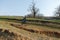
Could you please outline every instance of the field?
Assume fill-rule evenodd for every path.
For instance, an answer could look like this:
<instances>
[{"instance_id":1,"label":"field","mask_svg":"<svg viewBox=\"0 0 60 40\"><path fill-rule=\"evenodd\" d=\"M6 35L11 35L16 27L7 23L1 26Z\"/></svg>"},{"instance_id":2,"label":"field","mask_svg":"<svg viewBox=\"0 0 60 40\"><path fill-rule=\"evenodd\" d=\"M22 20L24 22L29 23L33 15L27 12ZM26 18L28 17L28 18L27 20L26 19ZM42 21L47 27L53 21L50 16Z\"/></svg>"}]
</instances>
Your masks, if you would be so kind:
<instances>
[{"instance_id":1,"label":"field","mask_svg":"<svg viewBox=\"0 0 60 40\"><path fill-rule=\"evenodd\" d=\"M36 25L36 24L30 23L30 22L22 25L21 22L18 21L23 18L22 17L20 17L19 16L16 18L16 16L15 17L12 16L12 17L2 16L0 17L1 19L0 19L0 40L60 40L60 25L59 24L53 24L53 26L55 25L56 26L57 25L58 27L51 27L52 26L51 22L50 25L48 23L44 23L44 22L42 24L45 24L45 25L41 25L39 24L39 25ZM28 20L36 20L37 19L31 18L29 19L29 18L27 18ZM17 20L12 20L12 19L17 19ZM9 18L8 20L6 18ZM39 21L40 19L38 19ZM43 19L41 19L42 21ZM33 22L36 23L36 22ZM49 26L48 26L49 25ZM51 25L51 26L50 25Z\"/></svg>"}]
</instances>

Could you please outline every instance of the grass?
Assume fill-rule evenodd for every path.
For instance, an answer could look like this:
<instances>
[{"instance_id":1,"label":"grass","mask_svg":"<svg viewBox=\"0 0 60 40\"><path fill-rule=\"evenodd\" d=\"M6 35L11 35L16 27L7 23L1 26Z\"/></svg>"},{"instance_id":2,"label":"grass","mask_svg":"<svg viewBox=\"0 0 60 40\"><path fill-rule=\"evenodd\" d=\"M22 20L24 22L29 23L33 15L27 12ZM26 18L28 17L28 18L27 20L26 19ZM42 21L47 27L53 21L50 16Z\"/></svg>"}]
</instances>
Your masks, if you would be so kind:
<instances>
[{"instance_id":1,"label":"grass","mask_svg":"<svg viewBox=\"0 0 60 40\"><path fill-rule=\"evenodd\" d=\"M3 29L7 29L18 34L23 36L26 37L33 39L38 39L39 37L39 35L32 33L29 32L21 29L19 29L9 25L9 23L10 23L12 22L0 21L0 28ZM36 37L38 38L35 38Z\"/></svg>"},{"instance_id":2,"label":"grass","mask_svg":"<svg viewBox=\"0 0 60 40\"><path fill-rule=\"evenodd\" d=\"M60 40L60 38L51 37L49 36L43 35L36 33L32 33L28 31L21 29L15 27L10 25L11 23L16 24L14 23L22 25L21 24L20 22L14 22L17 20L9 20L11 21L7 20L3 20L1 19L0 22L0 28L5 30L6 29L12 32L17 33L17 34L22 36L25 37L30 38L28 39L39 40ZM54 28L50 27L52 28L45 26L40 26L29 24L25 24L27 25L23 25L21 26L29 29L40 30L53 31L55 31L60 33L60 29ZM32 18L26 18L29 20L37 20L33 18ZM17 19L20 19L21 19L18 15ZM8 17L9 18L17 18L15 17ZM4 17L1 17L0 18L2 18L6 17L5 18L7 17L7 16L5 17L4 15ZM40 20L40 19L36 19L38 20ZM41 20L43 20L42 18ZM18 18L18 17L19 17L20 18Z\"/></svg>"},{"instance_id":3,"label":"grass","mask_svg":"<svg viewBox=\"0 0 60 40\"><path fill-rule=\"evenodd\" d=\"M54 22L60 22L60 20L51 20Z\"/></svg>"},{"instance_id":4,"label":"grass","mask_svg":"<svg viewBox=\"0 0 60 40\"><path fill-rule=\"evenodd\" d=\"M20 20L23 19L23 16L0 16L0 18L4 18L16 19ZM56 22L60 22L60 20L48 20L44 19L32 18L27 18L27 20L39 20L37 21L41 20L39 21L45 21ZM3 19L3 20L4 20L5 19Z\"/></svg>"},{"instance_id":5,"label":"grass","mask_svg":"<svg viewBox=\"0 0 60 40\"><path fill-rule=\"evenodd\" d=\"M21 19L23 17L21 16L0 16L0 18L8 18L17 19Z\"/></svg>"},{"instance_id":6,"label":"grass","mask_svg":"<svg viewBox=\"0 0 60 40\"><path fill-rule=\"evenodd\" d=\"M4 18L19 19L19 20L23 18L22 16L0 16L0 18L3 18L3 19L0 19L0 20L3 20L3 21L17 22L18 23L19 22L20 23L19 21L16 20L7 20L7 19L4 19ZM47 20L44 20L44 19L37 19L37 18L27 18L27 20L40 20L40 21L47 21ZM60 20L48 20L48 21L50 21L50 22L59 22ZM33 24L35 24L36 25L36 23L35 22ZM55 27L51 27L51 28L55 28ZM58 27L56 27L57 29ZM41 25L40 25L41 26ZM57 26L57 25L56 25ZM59 29L60 29L60 28Z\"/></svg>"},{"instance_id":7,"label":"grass","mask_svg":"<svg viewBox=\"0 0 60 40\"><path fill-rule=\"evenodd\" d=\"M12 18L14 19L18 18L16 19L22 19L22 17L20 16L0 16L0 18ZM27 18L27 20L43 20L45 19L41 19L31 18ZM15 22L19 23L17 22L21 23L19 21L13 20L5 20L3 19L3 21L6 21ZM59 23L60 20L48 20L54 22L58 21ZM43 26L46 27L48 26ZM0 19L1 21L2 19ZM31 25L31 24L30 23L30 25ZM40 24L40 26L41 26L41 25ZM51 28L52 28L52 27L51 26ZM54 27L53 28L54 30Z\"/></svg>"},{"instance_id":8,"label":"grass","mask_svg":"<svg viewBox=\"0 0 60 40\"><path fill-rule=\"evenodd\" d=\"M25 30L16 28L10 25L10 23L14 23L14 22L2 21L0 19L0 28L4 29L8 29L8 30L18 34L23 36L26 37L30 38L34 40L38 40L43 39L41 40L49 38L48 39L48 40L51 38L47 36L35 33L33 33L26 31ZM26 24L28 25L24 27L37 30L45 30L58 31L59 33L58 29L53 29L45 27L33 25L30 25ZM57 38L51 37L53 39L58 39L59 40L59 38ZM16 24L21 24L19 23L18 23Z\"/></svg>"}]
</instances>

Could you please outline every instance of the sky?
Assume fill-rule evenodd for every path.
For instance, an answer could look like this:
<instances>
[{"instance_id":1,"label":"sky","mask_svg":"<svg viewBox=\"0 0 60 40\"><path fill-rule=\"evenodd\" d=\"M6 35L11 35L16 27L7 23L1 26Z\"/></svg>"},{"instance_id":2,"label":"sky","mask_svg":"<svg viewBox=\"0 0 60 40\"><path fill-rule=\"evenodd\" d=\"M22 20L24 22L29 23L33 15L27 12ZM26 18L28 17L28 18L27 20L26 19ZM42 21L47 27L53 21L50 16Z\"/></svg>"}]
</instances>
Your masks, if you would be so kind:
<instances>
[{"instance_id":1,"label":"sky","mask_svg":"<svg viewBox=\"0 0 60 40\"><path fill-rule=\"evenodd\" d=\"M30 7L32 4L32 0L0 0L0 15L5 15L10 16L8 15L13 16L23 16L29 14L29 11L28 11ZM60 0L34 0L35 3L37 8L39 8L39 12L42 14L44 14L44 16L53 16L54 14L54 12L56 9L60 4Z\"/></svg>"}]
</instances>

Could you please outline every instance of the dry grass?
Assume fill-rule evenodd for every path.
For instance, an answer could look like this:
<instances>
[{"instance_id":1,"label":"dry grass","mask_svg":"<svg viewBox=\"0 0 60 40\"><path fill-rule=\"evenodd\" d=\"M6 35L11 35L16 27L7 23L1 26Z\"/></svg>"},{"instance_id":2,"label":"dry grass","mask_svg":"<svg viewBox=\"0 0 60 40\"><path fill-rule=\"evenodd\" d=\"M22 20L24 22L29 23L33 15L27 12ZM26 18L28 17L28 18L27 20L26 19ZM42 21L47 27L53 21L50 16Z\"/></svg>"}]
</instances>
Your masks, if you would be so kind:
<instances>
[{"instance_id":1,"label":"dry grass","mask_svg":"<svg viewBox=\"0 0 60 40\"><path fill-rule=\"evenodd\" d=\"M5 29L5 30L4 29L0 29L0 40L32 40L26 37L23 37L24 36L18 35L19 34L13 33L13 32L9 32L10 31ZM4 30L4 31L3 30Z\"/></svg>"},{"instance_id":2,"label":"dry grass","mask_svg":"<svg viewBox=\"0 0 60 40\"><path fill-rule=\"evenodd\" d=\"M35 33L44 34L48 36L60 38L60 33L59 32L51 31L42 30L38 30L27 28L24 26L23 26L16 24L11 24L11 26L13 26L17 28L22 29L28 31L32 33Z\"/></svg>"},{"instance_id":3,"label":"dry grass","mask_svg":"<svg viewBox=\"0 0 60 40\"><path fill-rule=\"evenodd\" d=\"M13 23L14 22L0 21L0 29L3 29L3 32L4 32L4 30L9 30L9 32L13 32L16 35L13 40L60 40L60 38L50 37L43 34L38 34L38 33L31 33L31 32L22 29L20 29L10 25L10 23ZM33 25L23 25L25 28L28 28L28 29L34 29L34 30L51 30L52 31L52 30L55 31L55 29L49 29L49 28L37 27ZM0 37L0 40L4 40L5 38L3 35L2 39L1 39L1 37ZM59 32L59 30L58 29L56 29ZM17 23L17 24L20 24L20 23ZM6 33L3 34L6 35ZM6 38L9 38L6 36ZM17 38L15 39L15 38ZM18 36L17 35L18 35ZM11 39L11 38L10 38ZM9 40L9 39L8 40Z\"/></svg>"}]
</instances>

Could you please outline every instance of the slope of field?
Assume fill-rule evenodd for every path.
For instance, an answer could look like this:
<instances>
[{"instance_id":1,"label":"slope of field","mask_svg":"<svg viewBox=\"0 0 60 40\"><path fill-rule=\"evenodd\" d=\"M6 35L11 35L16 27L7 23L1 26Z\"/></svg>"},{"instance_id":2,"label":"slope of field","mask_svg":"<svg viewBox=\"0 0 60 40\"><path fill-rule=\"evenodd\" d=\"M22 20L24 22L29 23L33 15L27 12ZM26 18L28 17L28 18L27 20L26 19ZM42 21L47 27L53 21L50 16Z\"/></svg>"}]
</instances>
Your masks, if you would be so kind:
<instances>
[{"instance_id":1,"label":"slope of field","mask_svg":"<svg viewBox=\"0 0 60 40\"><path fill-rule=\"evenodd\" d=\"M48 36L44 34L34 33L33 33L29 31L27 31L21 28L22 29L17 28L13 26L10 25L13 24L18 24L22 26L23 28L36 30L42 30L43 31L44 30L55 31L60 33L60 30L58 29L54 29L45 27L33 25L27 25L29 24L23 25L22 25L19 23L14 22L2 21L0 19L0 29L4 30L2 32L0 30L0 33L2 33L3 36L0 36L0 38L1 40L60 40L60 38ZM12 39L10 38L12 37L7 35L10 35L11 33L15 34L13 35L12 36L13 36ZM4 32L7 30L8 30L8 33ZM5 36L6 34L6 38Z\"/></svg>"}]
</instances>

